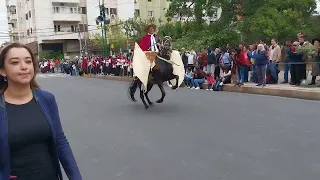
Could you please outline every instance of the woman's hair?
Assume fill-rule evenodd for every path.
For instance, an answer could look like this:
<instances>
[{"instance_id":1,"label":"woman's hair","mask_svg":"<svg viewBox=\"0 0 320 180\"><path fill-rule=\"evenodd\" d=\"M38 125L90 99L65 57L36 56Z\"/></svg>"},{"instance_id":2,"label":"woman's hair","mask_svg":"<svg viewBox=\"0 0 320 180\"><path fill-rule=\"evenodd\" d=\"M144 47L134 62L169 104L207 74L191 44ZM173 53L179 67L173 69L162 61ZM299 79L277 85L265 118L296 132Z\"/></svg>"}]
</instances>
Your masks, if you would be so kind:
<instances>
[{"instance_id":1,"label":"woman's hair","mask_svg":"<svg viewBox=\"0 0 320 180\"><path fill-rule=\"evenodd\" d=\"M265 48L263 44L259 44L257 47L258 50L258 47L262 47L262 51L265 51Z\"/></svg>"},{"instance_id":2,"label":"woman's hair","mask_svg":"<svg viewBox=\"0 0 320 180\"><path fill-rule=\"evenodd\" d=\"M34 75L30 83L30 87L33 89L35 89L40 88L38 84L35 80L36 75L38 67L37 60L36 60L34 55L31 50L31 49L24 45L20 43L11 43L3 48L1 51L0 56L0 69L5 69L5 60L9 51L13 48L23 48L27 50L30 53L32 60L34 68ZM0 75L0 93L2 93L7 89L8 85L8 84L5 80L4 82L4 77Z\"/></svg>"}]
</instances>

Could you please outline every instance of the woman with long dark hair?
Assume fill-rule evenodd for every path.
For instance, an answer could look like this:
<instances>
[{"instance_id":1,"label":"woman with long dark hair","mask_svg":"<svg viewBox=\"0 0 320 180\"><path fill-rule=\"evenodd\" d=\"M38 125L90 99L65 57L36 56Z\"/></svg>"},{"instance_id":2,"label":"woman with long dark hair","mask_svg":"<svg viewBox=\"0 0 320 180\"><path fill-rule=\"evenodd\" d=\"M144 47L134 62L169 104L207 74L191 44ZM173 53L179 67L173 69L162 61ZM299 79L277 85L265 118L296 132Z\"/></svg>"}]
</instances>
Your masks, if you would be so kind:
<instances>
[{"instance_id":1,"label":"woman with long dark hair","mask_svg":"<svg viewBox=\"0 0 320 180\"><path fill-rule=\"evenodd\" d=\"M12 43L5 47L0 54L0 72L1 76L0 83L0 174L0 180L16 179L17 180L62 180L62 175L59 163L61 163L69 179L76 180L82 179L71 149L62 129L57 104L54 95L46 91L40 90L39 86L35 80L37 65L37 61L29 48L24 45L17 43Z\"/></svg>"}]
</instances>

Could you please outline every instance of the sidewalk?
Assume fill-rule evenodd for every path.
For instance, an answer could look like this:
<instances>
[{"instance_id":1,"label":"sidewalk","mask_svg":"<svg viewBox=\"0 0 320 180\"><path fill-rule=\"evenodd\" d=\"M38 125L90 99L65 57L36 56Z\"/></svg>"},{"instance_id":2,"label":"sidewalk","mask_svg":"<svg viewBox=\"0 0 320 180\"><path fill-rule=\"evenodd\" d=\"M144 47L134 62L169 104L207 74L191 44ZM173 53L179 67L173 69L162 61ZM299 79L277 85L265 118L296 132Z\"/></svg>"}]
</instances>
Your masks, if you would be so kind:
<instances>
[{"instance_id":1,"label":"sidewalk","mask_svg":"<svg viewBox=\"0 0 320 180\"><path fill-rule=\"evenodd\" d=\"M268 85L264 87L256 87L255 84L251 83L246 83L245 85L241 87L235 86L233 84L229 84L225 85L223 91L254 94L265 95L293 98L312 100L319 100L320 102L320 87L312 87L302 86L298 87L294 86L291 86L287 84L276 84ZM99 78L101 79L112 80L129 82L133 79L129 77L112 76L96 75L90 75L92 76L87 76L85 77L94 78Z\"/></svg>"}]
</instances>

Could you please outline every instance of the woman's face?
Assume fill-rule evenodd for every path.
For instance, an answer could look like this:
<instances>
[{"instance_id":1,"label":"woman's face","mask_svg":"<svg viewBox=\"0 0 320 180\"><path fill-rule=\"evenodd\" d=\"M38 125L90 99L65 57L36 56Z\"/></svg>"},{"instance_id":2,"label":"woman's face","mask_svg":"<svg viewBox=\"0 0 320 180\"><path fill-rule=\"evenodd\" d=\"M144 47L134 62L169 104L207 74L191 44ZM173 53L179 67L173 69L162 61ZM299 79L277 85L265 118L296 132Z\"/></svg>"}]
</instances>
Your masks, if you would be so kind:
<instances>
[{"instance_id":1,"label":"woman's face","mask_svg":"<svg viewBox=\"0 0 320 180\"><path fill-rule=\"evenodd\" d=\"M319 47L319 43L320 45L319 41L314 41L314 46Z\"/></svg>"},{"instance_id":2,"label":"woman's face","mask_svg":"<svg viewBox=\"0 0 320 180\"><path fill-rule=\"evenodd\" d=\"M1 70L1 75L7 78L8 82L8 83L21 84L29 84L32 79L34 76L34 68L32 58L29 52L24 48L13 48L8 51L4 64L4 69Z\"/></svg>"},{"instance_id":3,"label":"woman's face","mask_svg":"<svg viewBox=\"0 0 320 180\"><path fill-rule=\"evenodd\" d=\"M263 48L262 46L258 46L257 48L260 52Z\"/></svg>"}]
</instances>

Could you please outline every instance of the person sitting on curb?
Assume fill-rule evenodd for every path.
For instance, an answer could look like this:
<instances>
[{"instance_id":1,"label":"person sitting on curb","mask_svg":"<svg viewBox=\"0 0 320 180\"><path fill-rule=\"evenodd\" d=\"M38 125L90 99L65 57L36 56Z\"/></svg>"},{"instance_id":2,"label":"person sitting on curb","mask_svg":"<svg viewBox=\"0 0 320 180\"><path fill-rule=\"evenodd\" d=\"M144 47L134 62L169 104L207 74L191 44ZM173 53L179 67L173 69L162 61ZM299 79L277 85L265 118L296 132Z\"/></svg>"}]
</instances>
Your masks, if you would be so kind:
<instances>
[{"instance_id":1,"label":"person sitting on curb","mask_svg":"<svg viewBox=\"0 0 320 180\"><path fill-rule=\"evenodd\" d=\"M191 68L187 68L184 80L185 85L187 88L191 88L192 86L192 81L193 71L192 73Z\"/></svg>"},{"instance_id":2,"label":"person sitting on curb","mask_svg":"<svg viewBox=\"0 0 320 180\"><path fill-rule=\"evenodd\" d=\"M191 88L194 89L198 89L196 90L200 89L201 85L205 82L205 78L206 76L203 70L202 71L199 67L195 67L194 70L192 82L193 87Z\"/></svg>"}]
</instances>

